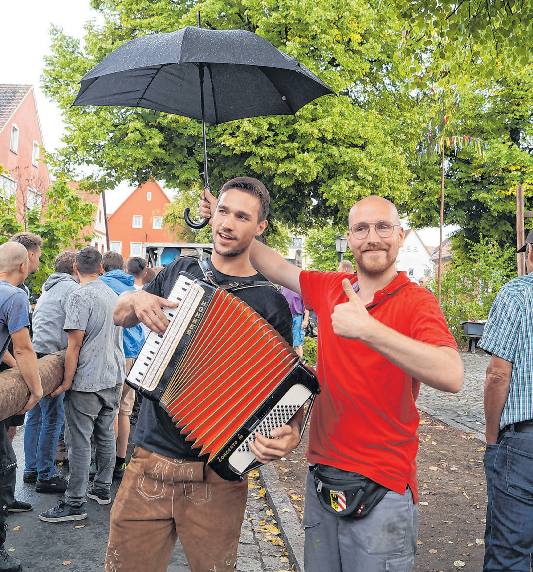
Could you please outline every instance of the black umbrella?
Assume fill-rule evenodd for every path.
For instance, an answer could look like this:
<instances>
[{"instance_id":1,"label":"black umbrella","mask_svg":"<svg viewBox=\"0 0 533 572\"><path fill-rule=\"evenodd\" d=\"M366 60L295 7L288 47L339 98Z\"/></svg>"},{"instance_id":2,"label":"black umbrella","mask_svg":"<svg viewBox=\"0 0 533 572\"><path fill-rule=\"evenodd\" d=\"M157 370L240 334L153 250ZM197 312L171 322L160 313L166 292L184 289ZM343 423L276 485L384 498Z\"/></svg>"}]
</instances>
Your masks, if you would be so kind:
<instances>
[{"instance_id":1,"label":"black umbrella","mask_svg":"<svg viewBox=\"0 0 533 572\"><path fill-rule=\"evenodd\" d=\"M259 35L244 30L213 30L191 27L186 27L171 33L148 35L130 41L113 51L81 80L81 87L73 105L91 105L141 107L201 119L203 128L205 186L209 188L205 126L205 121L216 124L243 118L269 115L292 114L309 102L333 91L309 70L295 59L280 51ZM206 225L206 219L198 225L189 221L188 208L185 215L187 223L197 229Z\"/></svg>"}]
</instances>

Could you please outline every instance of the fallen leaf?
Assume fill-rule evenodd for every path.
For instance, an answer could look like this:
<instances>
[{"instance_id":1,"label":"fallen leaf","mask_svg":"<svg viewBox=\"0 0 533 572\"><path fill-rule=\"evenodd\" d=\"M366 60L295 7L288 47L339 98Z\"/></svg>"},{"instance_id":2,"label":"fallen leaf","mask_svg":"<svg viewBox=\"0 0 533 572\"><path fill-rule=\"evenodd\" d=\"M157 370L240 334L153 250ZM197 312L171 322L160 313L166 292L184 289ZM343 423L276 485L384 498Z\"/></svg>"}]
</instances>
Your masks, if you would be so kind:
<instances>
[{"instance_id":1,"label":"fallen leaf","mask_svg":"<svg viewBox=\"0 0 533 572\"><path fill-rule=\"evenodd\" d=\"M473 546L474 543L467 543L467 546Z\"/></svg>"},{"instance_id":2,"label":"fallen leaf","mask_svg":"<svg viewBox=\"0 0 533 572\"><path fill-rule=\"evenodd\" d=\"M290 512L290 509L288 508L284 508L280 511L283 512Z\"/></svg>"},{"instance_id":3,"label":"fallen leaf","mask_svg":"<svg viewBox=\"0 0 533 572\"><path fill-rule=\"evenodd\" d=\"M79 525L75 526L76 529L80 529L85 527L85 525Z\"/></svg>"},{"instance_id":4,"label":"fallen leaf","mask_svg":"<svg viewBox=\"0 0 533 572\"><path fill-rule=\"evenodd\" d=\"M428 504L428 502L419 502L418 504L420 505L427 506Z\"/></svg>"},{"instance_id":5,"label":"fallen leaf","mask_svg":"<svg viewBox=\"0 0 533 572\"><path fill-rule=\"evenodd\" d=\"M433 554L437 553L437 549L432 549L434 548L430 549L429 550L428 552Z\"/></svg>"},{"instance_id":6,"label":"fallen leaf","mask_svg":"<svg viewBox=\"0 0 533 572\"><path fill-rule=\"evenodd\" d=\"M429 469L433 471L437 471L438 469L438 467L434 466L430 466Z\"/></svg>"},{"instance_id":7,"label":"fallen leaf","mask_svg":"<svg viewBox=\"0 0 533 572\"><path fill-rule=\"evenodd\" d=\"M265 525L265 521L260 521L259 524L261 526Z\"/></svg>"},{"instance_id":8,"label":"fallen leaf","mask_svg":"<svg viewBox=\"0 0 533 572\"><path fill-rule=\"evenodd\" d=\"M477 545L481 545L484 544L484 540L483 539L479 539L479 538L475 540L475 541Z\"/></svg>"},{"instance_id":9,"label":"fallen leaf","mask_svg":"<svg viewBox=\"0 0 533 572\"><path fill-rule=\"evenodd\" d=\"M61 563L65 566L70 565L71 563L71 561L64 561Z\"/></svg>"},{"instance_id":10,"label":"fallen leaf","mask_svg":"<svg viewBox=\"0 0 533 572\"><path fill-rule=\"evenodd\" d=\"M435 445L438 444L434 441L432 441L431 444Z\"/></svg>"},{"instance_id":11,"label":"fallen leaf","mask_svg":"<svg viewBox=\"0 0 533 572\"><path fill-rule=\"evenodd\" d=\"M11 551L15 551L15 548L9 548L8 551L13 552Z\"/></svg>"},{"instance_id":12,"label":"fallen leaf","mask_svg":"<svg viewBox=\"0 0 533 572\"><path fill-rule=\"evenodd\" d=\"M461 561L462 560L458 560L454 562L454 566L460 568L461 568L465 566L465 562Z\"/></svg>"},{"instance_id":13,"label":"fallen leaf","mask_svg":"<svg viewBox=\"0 0 533 572\"><path fill-rule=\"evenodd\" d=\"M464 550L461 554L461 555L466 556L470 555L469 554L469 552L465 551Z\"/></svg>"},{"instance_id":14,"label":"fallen leaf","mask_svg":"<svg viewBox=\"0 0 533 572\"><path fill-rule=\"evenodd\" d=\"M20 525L16 526L12 529L15 531L16 531L20 530L20 526L18 526Z\"/></svg>"},{"instance_id":15,"label":"fallen leaf","mask_svg":"<svg viewBox=\"0 0 533 572\"><path fill-rule=\"evenodd\" d=\"M453 471L457 471L460 470L456 467L453 466L449 468L451 469L449 470Z\"/></svg>"},{"instance_id":16,"label":"fallen leaf","mask_svg":"<svg viewBox=\"0 0 533 572\"><path fill-rule=\"evenodd\" d=\"M422 545L423 543L423 541L419 540L417 542L418 545Z\"/></svg>"},{"instance_id":17,"label":"fallen leaf","mask_svg":"<svg viewBox=\"0 0 533 572\"><path fill-rule=\"evenodd\" d=\"M258 471L257 470L253 470L249 472L249 476L252 477L258 477L259 475Z\"/></svg>"},{"instance_id":18,"label":"fallen leaf","mask_svg":"<svg viewBox=\"0 0 533 572\"><path fill-rule=\"evenodd\" d=\"M287 557L282 557L281 556L280 561L285 563L290 561L289 560Z\"/></svg>"},{"instance_id":19,"label":"fallen leaf","mask_svg":"<svg viewBox=\"0 0 533 572\"><path fill-rule=\"evenodd\" d=\"M273 512L271 509L269 509L266 511L266 515L269 516L273 516L274 513Z\"/></svg>"}]
</instances>

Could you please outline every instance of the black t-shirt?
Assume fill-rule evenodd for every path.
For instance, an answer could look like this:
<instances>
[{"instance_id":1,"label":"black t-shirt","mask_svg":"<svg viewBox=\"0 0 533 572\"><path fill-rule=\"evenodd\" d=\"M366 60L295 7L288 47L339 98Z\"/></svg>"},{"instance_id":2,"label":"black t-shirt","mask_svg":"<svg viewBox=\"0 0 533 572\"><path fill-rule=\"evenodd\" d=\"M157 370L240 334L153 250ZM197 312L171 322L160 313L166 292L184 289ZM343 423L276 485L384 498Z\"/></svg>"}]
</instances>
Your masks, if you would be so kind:
<instances>
[{"instance_id":1,"label":"black t-shirt","mask_svg":"<svg viewBox=\"0 0 533 572\"><path fill-rule=\"evenodd\" d=\"M169 457L190 460L199 460L198 449L193 449L190 442L186 441L163 408L157 403L144 398L143 400L134 436L134 443L144 449ZM292 347L292 318L288 304L284 296L271 286L262 286L237 290L234 294L249 305L276 329ZM152 282L143 288L148 292L164 298L168 297L178 277L180 272L185 272L205 281L203 273L196 260L191 258L179 258L160 272ZM245 282L266 280L260 273L247 278L230 276L218 272L209 261L209 265L214 274L216 282L220 285L226 285L235 282Z\"/></svg>"}]
</instances>

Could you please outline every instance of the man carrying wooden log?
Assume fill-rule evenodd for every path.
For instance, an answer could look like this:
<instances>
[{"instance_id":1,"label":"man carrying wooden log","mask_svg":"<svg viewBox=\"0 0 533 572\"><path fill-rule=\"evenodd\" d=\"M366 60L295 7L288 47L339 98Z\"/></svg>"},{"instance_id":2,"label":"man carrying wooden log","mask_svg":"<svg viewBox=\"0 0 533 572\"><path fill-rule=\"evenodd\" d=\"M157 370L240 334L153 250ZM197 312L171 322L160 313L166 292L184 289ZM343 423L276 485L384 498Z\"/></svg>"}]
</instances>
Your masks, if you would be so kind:
<instances>
[{"instance_id":1,"label":"man carrying wooden log","mask_svg":"<svg viewBox=\"0 0 533 572\"><path fill-rule=\"evenodd\" d=\"M21 414L32 409L43 396L43 392L37 366L37 359L29 336L29 302L25 292L16 287L28 277L30 263L27 250L23 245L15 242L8 242L0 247L0 361L1 361L11 338L15 360L20 372L30 391L29 399ZM23 570L20 561L11 557L4 548L9 499L13 499L16 467L16 458L3 420L0 424L0 572L7 572Z\"/></svg>"}]
</instances>

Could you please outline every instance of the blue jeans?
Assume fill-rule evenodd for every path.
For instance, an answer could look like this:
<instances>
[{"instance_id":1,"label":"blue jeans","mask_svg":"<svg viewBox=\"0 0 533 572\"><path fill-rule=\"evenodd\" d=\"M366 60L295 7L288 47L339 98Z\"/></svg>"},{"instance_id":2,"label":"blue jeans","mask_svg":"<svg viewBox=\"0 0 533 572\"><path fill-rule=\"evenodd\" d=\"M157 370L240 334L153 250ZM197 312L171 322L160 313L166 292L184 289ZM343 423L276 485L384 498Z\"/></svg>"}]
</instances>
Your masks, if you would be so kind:
<instances>
[{"instance_id":1,"label":"blue jeans","mask_svg":"<svg viewBox=\"0 0 533 572\"><path fill-rule=\"evenodd\" d=\"M529 572L531 554L533 550L533 433L516 433L512 425L500 435L499 444L487 444L484 460L488 499L485 538L485 557L483 571L512 571Z\"/></svg>"},{"instance_id":2,"label":"blue jeans","mask_svg":"<svg viewBox=\"0 0 533 572\"><path fill-rule=\"evenodd\" d=\"M59 436L65 417L63 404L64 394L53 398L45 397L27 414L24 438L25 464L25 473L38 471L38 480L49 479L57 474L54 462Z\"/></svg>"},{"instance_id":3,"label":"blue jeans","mask_svg":"<svg viewBox=\"0 0 533 572\"><path fill-rule=\"evenodd\" d=\"M318 499L312 474L308 473L306 486L304 515L302 525L305 531L304 562L305 572L411 572L417 547L418 525L418 505L414 504L411 490L407 489L403 495L390 490L367 516L359 519L348 517L340 517L327 511L323 508Z\"/></svg>"},{"instance_id":4,"label":"blue jeans","mask_svg":"<svg viewBox=\"0 0 533 572\"><path fill-rule=\"evenodd\" d=\"M83 392L70 390L66 392L64 402L66 421L65 436L69 446L68 454L69 462L69 480L68 487L65 493L65 502L74 507L80 507L86 500L85 495L89 477L89 469L91 462L91 435L95 436L97 471L94 479L93 488L95 492L109 491L111 486L116 457L114 428L113 424L120 401L122 383L114 387L94 392Z\"/></svg>"}]
</instances>

